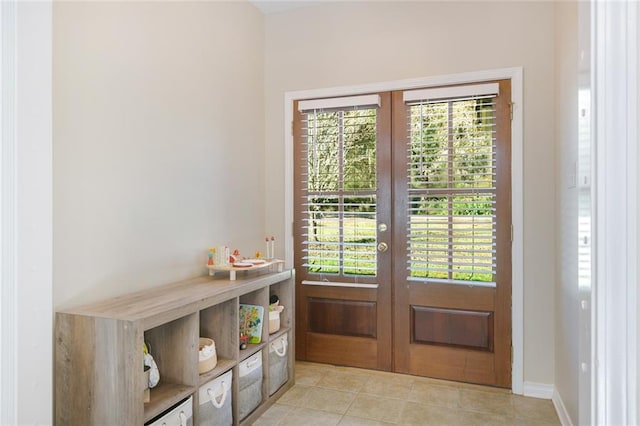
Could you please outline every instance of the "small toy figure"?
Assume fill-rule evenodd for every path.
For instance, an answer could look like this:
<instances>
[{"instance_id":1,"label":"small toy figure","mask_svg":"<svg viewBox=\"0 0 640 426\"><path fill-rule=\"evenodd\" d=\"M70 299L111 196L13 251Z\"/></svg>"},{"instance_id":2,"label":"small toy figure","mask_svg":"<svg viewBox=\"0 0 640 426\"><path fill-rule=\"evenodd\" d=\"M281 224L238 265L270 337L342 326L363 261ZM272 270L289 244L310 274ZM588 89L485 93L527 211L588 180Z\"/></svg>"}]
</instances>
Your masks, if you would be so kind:
<instances>
[{"instance_id":1,"label":"small toy figure","mask_svg":"<svg viewBox=\"0 0 640 426\"><path fill-rule=\"evenodd\" d=\"M214 265L214 260L215 248L211 248L208 253L208 260L207 264L210 265Z\"/></svg>"},{"instance_id":2,"label":"small toy figure","mask_svg":"<svg viewBox=\"0 0 640 426\"><path fill-rule=\"evenodd\" d=\"M249 337L249 336L243 333L240 333L239 339L240 343L240 349L243 350L247 348L247 344Z\"/></svg>"}]
</instances>

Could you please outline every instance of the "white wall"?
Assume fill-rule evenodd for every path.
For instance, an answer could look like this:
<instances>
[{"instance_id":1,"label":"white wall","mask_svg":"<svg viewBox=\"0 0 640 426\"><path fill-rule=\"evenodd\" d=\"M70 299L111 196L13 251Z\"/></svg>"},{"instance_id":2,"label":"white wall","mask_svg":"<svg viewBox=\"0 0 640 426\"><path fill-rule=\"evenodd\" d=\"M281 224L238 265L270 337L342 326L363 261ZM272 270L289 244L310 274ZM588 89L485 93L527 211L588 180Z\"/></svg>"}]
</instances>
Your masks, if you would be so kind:
<instances>
[{"instance_id":1,"label":"white wall","mask_svg":"<svg viewBox=\"0 0 640 426\"><path fill-rule=\"evenodd\" d=\"M53 23L54 171L54 299L56 310L204 274L207 248L225 243L247 255L261 248L264 235L264 66L263 15L247 2L55 2Z\"/></svg>"},{"instance_id":2,"label":"white wall","mask_svg":"<svg viewBox=\"0 0 640 426\"><path fill-rule=\"evenodd\" d=\"M578 190L575 182L578 157L578 13L577 2L556 2L555 49L556 72L555 95L556 127L555 126L557 179L556 194L556 247L558 258L556 273L557 286L555 293L556 306L555 331L555 387L573 424L578 424L579 342L578 225Z\"/></svg>"},{"instance_id":3,"label":"white wall","mask_svg":"<svg viewBox=\"0 0 640 426\"><path fill-rule=\"evenodd\" d=\"M552 384L554 380L554 283L555 279L554 112L553 104L554 62L553 57L554 7L552 3L456 2L334 3L266 16L266 116L266 186L268 199L273 201L266 206L266 225L279 239L285 236L283 217L284 195L283 99L286 91L353 85L516 66L524 66L524 180L525 226L524 233L525 283L524 380L535 383Z\"/></svg>"}]
</instances>

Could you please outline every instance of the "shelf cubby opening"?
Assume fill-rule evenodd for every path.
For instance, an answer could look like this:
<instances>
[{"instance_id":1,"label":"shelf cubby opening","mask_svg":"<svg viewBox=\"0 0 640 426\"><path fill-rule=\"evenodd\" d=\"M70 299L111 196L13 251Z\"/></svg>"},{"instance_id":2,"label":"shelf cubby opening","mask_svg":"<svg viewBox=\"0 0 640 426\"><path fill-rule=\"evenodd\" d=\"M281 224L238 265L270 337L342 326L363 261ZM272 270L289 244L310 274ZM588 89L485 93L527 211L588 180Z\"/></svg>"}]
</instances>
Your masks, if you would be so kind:
<instances>
[{"instance_id":1,"label":"shelf cubby opening","mask_svg":"<svg viewBox=\"0 0 640 426\"><path fill-rule=\"evenodd\" d=\"M150 390L150 401L145 404L144 413L145 421L150 419L164 410L192 393L196 387L197 383L198 338L197 334L198 320L197 314L193 313L145 331L144 340L159 370L160 380L156 386Z\"/></svg>"},{"instance_id":2,"label":"shelf cubby opening","mask_svg":"<svg viewBox=\"0 0 640 426\"><path fill-rule=\"evenodd\" d=\"M280 314L280 330L291 328L293 321L293 311L294 306L292 282L290 281L285 281L276 283L269 286L269 298L275 295L279 298L279 305L284 307L283 311Z\"/></svg>"},{"instance_id":3,"label":"shelf cubby opening","mask_svg":"<svg viewBox=\"0 0 640 426\"><path fill-rule=\"evenodd\" d=\"M214 340L217 359L217 364L215 368L208 372L201 374L199 382L204 383L213 379L233 367L238 356L239 345L238 334L238 298L233 298L228 300L204 309L200 311L200 317L199 336L209 338Z\"/></svg>"}]
</instances>

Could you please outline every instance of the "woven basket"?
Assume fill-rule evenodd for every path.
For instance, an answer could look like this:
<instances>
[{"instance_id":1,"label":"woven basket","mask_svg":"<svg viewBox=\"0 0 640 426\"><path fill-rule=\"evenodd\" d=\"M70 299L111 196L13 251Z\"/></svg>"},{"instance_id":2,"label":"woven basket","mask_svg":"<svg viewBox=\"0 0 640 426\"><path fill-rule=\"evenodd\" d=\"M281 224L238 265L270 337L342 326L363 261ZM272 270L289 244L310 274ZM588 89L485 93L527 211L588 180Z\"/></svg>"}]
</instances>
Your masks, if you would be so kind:
<instances>
[{"instance_id":1,"label":"woven basket","mask_svg":"<svg viewBox=\"0 0 640 426\"><path fill-rule=\"evenodd\" d=\"M199 374L205 373L213 369L217 364L217 356L215 347L215 343L212 339L200 337L199 340L199 361L198 368ZM209 347L212 349L211 353L208 357L204 358L201 356L202 352Z\"/></svg>"}]
</instances>

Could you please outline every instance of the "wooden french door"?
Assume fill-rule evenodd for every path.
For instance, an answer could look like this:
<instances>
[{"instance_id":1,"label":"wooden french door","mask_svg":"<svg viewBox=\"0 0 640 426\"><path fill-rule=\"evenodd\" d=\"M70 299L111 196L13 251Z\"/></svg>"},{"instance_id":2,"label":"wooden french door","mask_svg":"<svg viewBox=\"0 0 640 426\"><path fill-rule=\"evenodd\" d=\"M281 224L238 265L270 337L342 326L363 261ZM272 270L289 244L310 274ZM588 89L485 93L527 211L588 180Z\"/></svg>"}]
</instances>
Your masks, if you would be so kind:
<instances>
[{"instance_id":1,"label":"wooden french door","mask_svg":"<svg viewBox=\"0 0 640 426\"><path fill-rule=\"evenodd\" d=\"M294 258L296 273L296 354L299 359L390 371L392 364L391 252L383 247L390 242L391 204L391 94L387 92L360 97L351 97L310 103L298 102L294 103L294 155L297 163L294 172L295 221Z\"/></svg>"},{"instance_id":2,"label":"wooden french door","mask_svg":"<svg viewBox=\"0 0 640 426\"><path fill-rule=\"evenodd\" d=\"M483 84L394 93L393 113L394 151L393 155L395 215L393 239L394 255L394 370L400 372L459 381L507 387L511 386L511 251L510 84L508 80Z\"/></svg>"},{"instance_id":3,"label":"wooden french door","mask_svg":"<svg viewBox=\"0 0 640 426\"><path fill-rule=\"evenodd\" d=\"M310 111L296 103L294 129L295 155L295 265L297 273L297 354L300 359L385 370L444 379L511 387L511 252L510 85L508 80L481 84L375 94L379 102L372 106L336 107Z\"/></svg>"}]
</instances>

